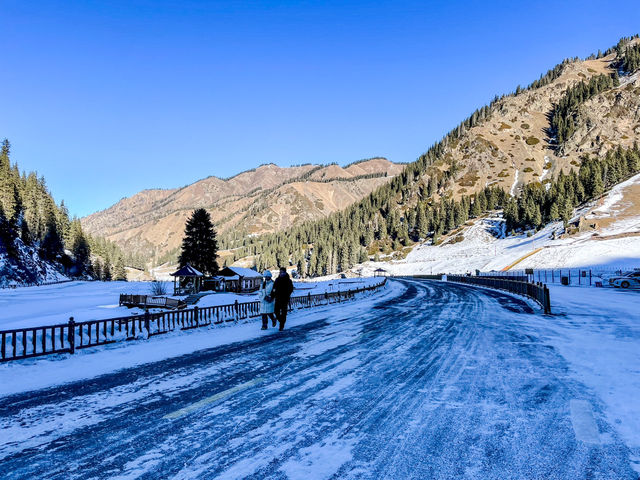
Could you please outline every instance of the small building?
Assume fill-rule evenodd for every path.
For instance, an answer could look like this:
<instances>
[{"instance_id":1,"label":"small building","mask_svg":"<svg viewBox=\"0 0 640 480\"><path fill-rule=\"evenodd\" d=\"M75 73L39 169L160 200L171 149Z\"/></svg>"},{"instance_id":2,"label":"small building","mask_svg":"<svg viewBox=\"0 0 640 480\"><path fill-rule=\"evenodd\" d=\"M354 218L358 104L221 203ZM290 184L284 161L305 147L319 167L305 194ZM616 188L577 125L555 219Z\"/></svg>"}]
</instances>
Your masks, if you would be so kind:
<instances>
[{"instance_id":1,"label":"small building","mask_svg":"<svg viewBox=\"0 0 640 480\"><path fill-rule=\"evenodd\" d=\"M174 295L188 295L198 293L201 291L203 274L188 264L178 270L170 275L174 277Z\"/></svg>"},{"instance_id":2,"label":"small building","mask_svg":"<svg viewBox=\"0 0 640 480\"><path fill-rule=\"evenodd\" d=\"M263 277L260 273L252 269L232 266L233 267L226 267L219 272L219 277L222 277L222 282L224 282L224 287L225 291L242 292L252 292L258 290L260 287Z\"/></svg>"},{"instance_id":3,"label":"small building","mask_svg":"<svg viewBox=\"0 0 640 480\"><path fill-rule=\"evenodd\" d=\"M379 268L374 271L374 277L383 276L385 276L383 277L389 276L389 272L382 268Z\"/></svg>"}]
</instances>

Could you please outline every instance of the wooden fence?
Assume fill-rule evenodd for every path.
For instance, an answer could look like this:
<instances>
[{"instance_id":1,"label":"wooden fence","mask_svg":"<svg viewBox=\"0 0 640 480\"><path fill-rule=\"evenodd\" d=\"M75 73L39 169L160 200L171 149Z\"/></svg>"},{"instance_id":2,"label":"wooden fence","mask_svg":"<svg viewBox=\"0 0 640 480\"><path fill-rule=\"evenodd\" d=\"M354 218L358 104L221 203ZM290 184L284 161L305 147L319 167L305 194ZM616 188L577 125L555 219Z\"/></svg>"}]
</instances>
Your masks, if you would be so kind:
<instances>
[{"instance_id":1,"label":"wooden fence","mask_svg":"<svg viewBox=\"0 0 640 480\"><path fill-rule=\"evenodd\" d=\"M237 303L233 304L178 310L124 317L76 322L72 316L68 323L55 325L15 329L0 331L0 362L23 359L59 353L68 353L73 354L76 350L114 343L120 341L128 341L147 338L177 330L186 330L242 320L259 316L260 301ZM356 294L377 289L386 284L386 279L374 285L357 289L313 295L294 296L290 299L289 310L300 309L343 302L352 299Z\"/></svg>"},{"instance_id":2,"label":"wooden fence","mask_svg":"<svg viewBox=\"0 0 640 480\"><path fill-rule=\"evenodd\" d=\"M138 307L143 308L147 307L156 308L186 308L186 302L177 299L160 296L125 294L120 294L119 301L119 306Z\"/></svg>"}]
</instances>

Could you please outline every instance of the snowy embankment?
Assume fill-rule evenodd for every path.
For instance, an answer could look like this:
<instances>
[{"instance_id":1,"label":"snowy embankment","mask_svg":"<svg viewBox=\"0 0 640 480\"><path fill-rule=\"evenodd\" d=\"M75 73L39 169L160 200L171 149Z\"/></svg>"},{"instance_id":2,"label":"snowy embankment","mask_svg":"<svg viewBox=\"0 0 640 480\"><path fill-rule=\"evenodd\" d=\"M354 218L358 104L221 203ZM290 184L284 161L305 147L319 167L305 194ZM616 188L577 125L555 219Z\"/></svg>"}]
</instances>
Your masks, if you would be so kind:
<instances>
[{"instance_id":1,"label":"snowy embankment","mask_svg":"<svg viewBox=\"0 0 640 480\"><path fill-rule=\"evenodd\" d=\"M0 290L0 330L60 324L68 321L71 316L78 322L136 315L143 313L143 309L122 307L118 305L120 293L147 295L151 295L151 282L71 282L65 284L4 290ZM374 283L380 279L364 278L362 279L346 279L335 281L313 282L294 282L296 289L293 295L317 294L365 287ZM214 293L200 299L197 305L201 307L247 302L257 300L257 293L239 295L230 293ZM167 292L171 293L172 285L167 284Z\"/></svg>"},{"instance_id":2,"label":"snowy embankment","mask_svg":"<svg viewBox=\"0 0 640 480\"><path fill-rule=\"evenodd\" d=\"M0 364L0 396L8 395L45 388L60 384L92 378L123 369L176 357L199 351L237 342L252 340L267 335L283 334L276 329L260 330L259 320L255 318L242 321L238 324L226 324L185 331L178 331L152 338L144 341L119 343L78 351L73 355L63 354ZM357 316L369 310L373 302L395 297L404 291L405 287L398 283L391 283L377 291L360 294L354 301L317 307L293 312L288 315L286 329L331 317L338 308L342 316L349 315ZM318 293L322 288L322 283L316 287ZM373 283L371 279L366 279L367 284Z\"/></svg>"},{"instance_id":3,"label":"snowy embankment","mask_svg":"<svg viewBox=\"0 0 640 480\"><path fill-rule=\"evenodd\" d=\"M515 269L532 268L540 269L563 268L581 268L628 269L640 266L640 212L637 198L640 193L640 174L615 186L599 202L593 202L577 211L573 222L584 216L585 223L598 225L597 231L587 227L586 231L564 238L558 238L564 229L561 222L554 222L530 236L524 233L511 236L504 235L504 221L498 214L473 221L460 234L465 238L457 243L446 243L436 246L425 243L415 246L404 260L385 262L368 262L353 269L364 275L370 275L378 268L383 268L393 274L401 275L405 274L456 273L472 272L477 269L482 271L501 270L515 264Z\"/></svg>"},{"instance_id":4,"label":"snowy embankment","mask_svg":"<svg viewBox=\"0 0 640 480\"><path fill-rule=\"evenodd\" d=\"M552 286L550 290L555 315L551 317L527 316L525 322L535 334L541 335L545 342L553 346L567 360L571 374L595 392L601 400L610 423L614 425L628 446L635 449L640 447L640 296L617 290L567 288ZM636 466L640 471L640 457ZM605 437L601 442L606 443Z\"/></svg>"}]
</instances>

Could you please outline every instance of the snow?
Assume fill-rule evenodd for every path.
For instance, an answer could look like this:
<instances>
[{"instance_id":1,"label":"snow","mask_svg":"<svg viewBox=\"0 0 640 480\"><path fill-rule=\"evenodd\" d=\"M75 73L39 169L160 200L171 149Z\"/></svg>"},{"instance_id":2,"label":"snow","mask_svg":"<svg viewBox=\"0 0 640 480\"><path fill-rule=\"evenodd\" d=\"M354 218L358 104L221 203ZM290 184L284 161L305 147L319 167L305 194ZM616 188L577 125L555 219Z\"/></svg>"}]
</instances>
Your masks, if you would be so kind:
<instances>
[{"instance_id":1,"label":"snow","mask_svg":"<svg viewBox=\"0 0 640 480\"><path fill-rule=\"evenodd\" d=\"M515 196L516 192L517 184L518 186L519 170L517 169L516 168L515 173L514 181L510 189L510 194L513 198Z\"/></svg>"},{"instance_id":2,"label":"snow","mask_svg":"<svg viewBox=\"0 0 640 480\"><path fill-rule=\"evenodd\" d=\"M0 397L94 377L126 368L176 357L198 351L232 343L250 340L265 335L273 335L279 333L274 329L260 331L258 319L249 319L243 323L208 327L158 336L144 341L116 343L110 345L77 351L74 355L52 355L30 360L24 360L0 364ZM293 312L287 317L287 328L325 318L338 308L342 314L364 310L371 301L391 297L404 289L396 284L378 291L361 294L355 301Z\"/></svg>"},{"instance_id":3,"label":"snow","mask_svg":"<svg viewBox=\"0 0 640 480\"><path fill-rule=\"evenodd\" d=\"M636 478L631 468L640 467L640 375L640 295L623 291L552 287L556 317L534 315L520 302L493 292L440 281L391 281L381 292L356 301L292 313L289 332L260 331L257 322L200 330L68 355L0 366L0 395L10 395L12 390L25 393L2 401L0 457L9 478L137 478L293 478ZM84 378L93 380L35 393L30 390ZM145 364L117 375L95 378L107 372Z\"/></svg>"},{"instance_id":4,"label":"snow","mask_svg":"<svg viewBox=\"0 0 640 480\"><path fill-rule=\"evenodd\" d=\"M624 197L624 190L633 185L640 184L640 174L638 174L625 181L618 184L613 187L604 198L603 203L594 210L593 218L601 218L607 216L614 215L620 210L613 208L620 204Z\"/></svg>"},{"instance_id":5,"label":"snow","mask_svg":"<svg viewBox=\"0 0 640 480\"><path fill-rule=\"evenodd\" d=\"M372 275L375 269L382 268L396 275L441 273L459 273L472 272L477 269L482 271L501 270L521 259L513 268L519 269L530 268L540 269L563 268L597 268L612 270L640 267L640 236L634 236L606 239L594 239L589 232L563 239L552 239L555 231L557 235L563 231L561 222L554 222L530 236L524 233L501 238L499 232L505 223L498 215L473 221L472 225L463 231L464 238L462 242L433 246L428 243L417 245L404 260L385 262L367 262L354 270L364 275ZM640 216L618 222L603 231L603 235L615 235L640 229Z\"/></svg>"},{"instance_id":6,"label":"snow","mask_svg":"<svg viewBox=\"0 0 640 480\"><path fill-rule=\"evenodd\" d=\"M79 281L55 285L0 290L0 330L66 323L72 316L76 322L136 315L143 313L143 309L122 307L118 305L120 293L151 295L152 282L87 282ZM329 292L359 288L373 284L380 279L364 278L311 282L294 282L294 295L318 294ZM220 293L216 292L200 299L197 305L201 307L247 302L258 300L257 293L247 294ZM172 293L172 283L166 282L167 292Z\"/></svg>"},{"instance_id":7,"label":"snow","mask_svg":"<svg viewBox=\"0 0 640 480\"><path fill-rule=\"evenodd\" d=\"M7 329L66 323L72 315L76 321L80 321L118 317L142 313L141 309L130 309L118 306L119 294L123 293L136 294L151 294L151 282L87 282L79 281L56 285L0 290L0 329Z\"/></svg>"},{"instance_id":8,"label":"snow","mask_svg":"<svg viewBox=\"0 0 640 480\"><path fill-rule=\"evenodd\" d=\"M528 323L533 332L542 333L545 343L552 345L569 363L573 375L596 393L601 401L610 424L614 426L629 447L640 450L640 295L634 292L604 289L583 289L570 287L550 286L550 292L554 313L554 317L530 316ZM588 416L584 412L584 407L578 407L576 416L580 418L580 431L587 438L595 439Z\"/></svg>"}]
</instances>

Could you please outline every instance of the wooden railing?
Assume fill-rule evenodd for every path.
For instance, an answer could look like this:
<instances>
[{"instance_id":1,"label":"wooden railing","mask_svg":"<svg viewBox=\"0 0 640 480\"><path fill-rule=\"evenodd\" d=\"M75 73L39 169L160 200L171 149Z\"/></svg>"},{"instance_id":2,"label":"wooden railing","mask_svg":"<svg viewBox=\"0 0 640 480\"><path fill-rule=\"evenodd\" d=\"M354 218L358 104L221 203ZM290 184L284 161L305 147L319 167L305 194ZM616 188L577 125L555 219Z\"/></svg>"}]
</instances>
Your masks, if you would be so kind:
<instances>
[{"instance_id":1,"label":"wooden railing","mask_svg":"<svg viewBox=\"0 0 640 480\"><path fill-rule=\"evenodd\" d=\"M186 307L186 303L177 299L159 296L126 294L120 294L119 301L119 305L132 306L137 306L143 308L147 307L158 308L182 308Z\"/></svg>"},{"instance_id":2,"label":"wooden railing","mask_svg":"<svg viewBox=\"0 0 640 480\"><path fill-rule=\"evenodd\" d=\"M147 338L177 330L186 330L242 320L260 316L260 301L238 303L232 304L170 311L115 318L77 322L71 317L68 323L62 324L0 331L0 362L23 359L58 353L73 353L77 350L123 341L128 341ZM290 299L289 310L300 309L343 302L354 298L356 294L377 289L386 284L385 280L368 287L324 294L295 296Z\"/></svg>"}]
</instances>

